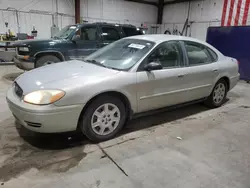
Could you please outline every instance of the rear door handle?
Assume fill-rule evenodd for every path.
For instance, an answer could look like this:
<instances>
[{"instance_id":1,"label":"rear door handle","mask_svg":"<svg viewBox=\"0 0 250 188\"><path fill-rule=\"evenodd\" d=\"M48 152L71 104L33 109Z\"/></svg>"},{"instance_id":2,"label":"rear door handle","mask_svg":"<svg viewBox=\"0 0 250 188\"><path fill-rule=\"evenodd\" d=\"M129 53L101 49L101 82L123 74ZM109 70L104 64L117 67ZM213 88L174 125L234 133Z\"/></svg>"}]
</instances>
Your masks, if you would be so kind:
<instances>
[{"instance_id":1,"label":"rear door handle","mask_svg":"<svg viewBox=\"0 0 250 188\"><path fill-rule=\"evenodd\" d=\"M214 69L213 72L218 72L218 69Z\"/></svg>"}]
</instances>

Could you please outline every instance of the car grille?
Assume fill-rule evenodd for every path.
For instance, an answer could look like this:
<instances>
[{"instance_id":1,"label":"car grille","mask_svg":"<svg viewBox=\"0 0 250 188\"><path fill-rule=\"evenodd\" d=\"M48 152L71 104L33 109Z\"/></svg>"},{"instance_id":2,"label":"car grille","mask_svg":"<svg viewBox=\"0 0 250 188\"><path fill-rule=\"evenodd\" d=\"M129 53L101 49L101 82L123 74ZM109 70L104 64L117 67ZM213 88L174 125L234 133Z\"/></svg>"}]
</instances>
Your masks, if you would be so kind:
<instances>
[{"instance_id":1,"label":"car grille","mask_svg":"<svg viewBox=\"0 0 250 188\"><path fill-rule=\"evenodd\" d=\"M21 98L23 95L23 91L19 85L15 82L14 83L14 90L16 95Z\"/></svg>"},{"instance_id":2,"label":"car grille","mask_svg":"<svg viewBox=\"0 0 250 188\"><path fill-rule=\"evenodd\" d=\"M38 123L25 121L25 123L29 126L37 128L39 128L43 125L40 123Z\"/></svg>"}]
</instances>

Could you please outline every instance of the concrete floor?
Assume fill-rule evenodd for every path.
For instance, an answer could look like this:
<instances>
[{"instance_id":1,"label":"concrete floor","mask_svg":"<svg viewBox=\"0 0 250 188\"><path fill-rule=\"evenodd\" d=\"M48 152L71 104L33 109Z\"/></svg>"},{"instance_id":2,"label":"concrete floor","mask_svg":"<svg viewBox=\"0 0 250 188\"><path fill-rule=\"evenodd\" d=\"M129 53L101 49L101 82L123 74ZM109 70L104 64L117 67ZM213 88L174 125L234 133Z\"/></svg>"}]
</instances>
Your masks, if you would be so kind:
<instances>
[{"instance_id":1,"label":"concrete floor","mask_svg":"<svg viewBox=\"0 0 250 188\"><path fill-rule=\"evenodd\" d=\"M5 100L5 91L12 84L1 79L0 85L0 187L38 188L45 187L62 188L66 187L107 188L130 187L141 188L163 187L174 188L203 188L250 188L250 135L250 116L250 86L242 81L229 94L229 100L223 107L211 110L199 104L193 105L168 112L161 113L134 120L129 123L120 136L112 140L97 145L91 143L85 138L77 134L73 133L46 135L39 135L28 131L14 124L14 119L8 109ZM20 71L11 66L6 67L0 67L0 76Z\"/></svg>"}]
</instances>

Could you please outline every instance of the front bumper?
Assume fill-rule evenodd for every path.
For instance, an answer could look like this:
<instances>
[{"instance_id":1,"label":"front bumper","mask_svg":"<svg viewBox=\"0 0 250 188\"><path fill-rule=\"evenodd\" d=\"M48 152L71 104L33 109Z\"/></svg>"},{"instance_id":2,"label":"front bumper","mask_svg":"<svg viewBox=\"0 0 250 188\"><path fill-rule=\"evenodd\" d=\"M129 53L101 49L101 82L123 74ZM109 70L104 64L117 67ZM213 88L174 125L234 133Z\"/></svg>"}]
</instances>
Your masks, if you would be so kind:
<instances>
[{"instance_id":1,"label":"front bumper","mask_svg":"<svg viewBox=\"0 0 250 188\"><path fill-rule=\"evenodd\" d=\"M24 56L16 55L14 58L14 62L17 67L23 70L29 70L34 69L34 60L33 62L31 58L27 60L24 59Z\"/></svg>"},{"instance_id":2,"label":"front bumper","mask_svg":"<svg viewBox=\"0 0 250 188\"><path fill-rule=\"evenodd\" d=\"M84 105L57 106L53 104L49 105L34 105L25 103L14 93L14 89L12 88L8 90L6 98L10 109L17 121L19 123L28 129L36 132L45 133L57 133L62 132L73 131L77 129L78 121L82 110Z\"/></svg>"}]
</instances>

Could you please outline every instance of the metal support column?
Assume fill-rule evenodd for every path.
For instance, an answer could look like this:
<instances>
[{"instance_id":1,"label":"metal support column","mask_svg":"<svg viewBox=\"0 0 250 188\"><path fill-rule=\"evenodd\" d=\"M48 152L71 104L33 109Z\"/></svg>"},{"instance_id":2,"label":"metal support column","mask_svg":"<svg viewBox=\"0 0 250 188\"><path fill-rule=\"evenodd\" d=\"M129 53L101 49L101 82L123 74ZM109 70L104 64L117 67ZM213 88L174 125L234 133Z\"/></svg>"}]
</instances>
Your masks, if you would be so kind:
<instances>
[{"instance_id":1,"label":"metal support column","mask_svg":"<svg viewBox=\"0 0 250 188\"><path fill-rule=\"evenodd\" d=\"M164 7L164 0L159 0L158 7L157 22L157 24L162 24L163 15Z\"/></svg>"},{"instance_id":2,"label":"metal support column","mask_svg":"<svg viewBox=\"0 0 250 188\"><path fill-rule=\"evenodd\" d=\"M80 23L80 0L75 0L75 22L76 24Z\"/></svg>"}]
</instances>

